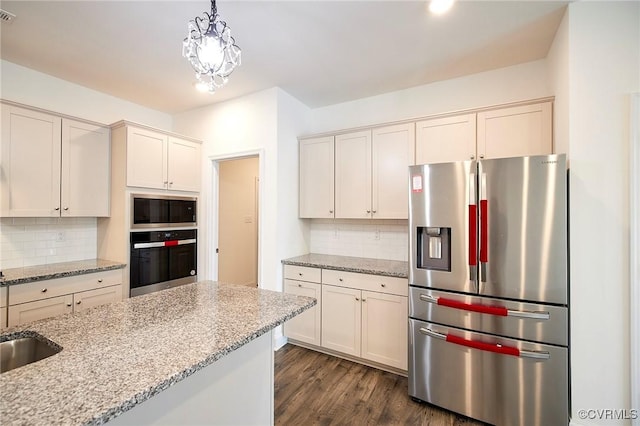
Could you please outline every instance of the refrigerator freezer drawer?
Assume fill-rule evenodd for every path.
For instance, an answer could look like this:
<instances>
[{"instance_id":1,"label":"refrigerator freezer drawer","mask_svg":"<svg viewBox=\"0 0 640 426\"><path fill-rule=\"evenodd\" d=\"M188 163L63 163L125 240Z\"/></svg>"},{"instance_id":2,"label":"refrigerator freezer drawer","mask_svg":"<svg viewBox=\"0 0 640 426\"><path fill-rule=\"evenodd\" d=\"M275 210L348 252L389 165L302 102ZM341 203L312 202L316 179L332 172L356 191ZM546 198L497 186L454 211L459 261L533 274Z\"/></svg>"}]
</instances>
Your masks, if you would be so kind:
<instances>
[{"instance_id":1,"label":"refrigerator freezer drawer","mask_svg":"<svg viewBox=\"0 0 640 426\"><path fill-rule=\"evenodd\" d=\"M518 341L410 319L409 324L410 349L409 364L409 392L410 396L478 420L501 426L540 426L568 424L568 348Z\"/></svg>"},{"instance_id":2,"label":"refrigerator freezer drawer","mask_svg":"<svg viewBox=\"0 0 640 426\"><path fill-rule=\"evenodd\" d=\"M409 308L409 316L418 319L456 327L499 335L513 338L566 346L568 345L568 308L564 307L511 301L480 296L467 295L433 290L417 287L410 287Z\"/></svg>"}]
</instances>

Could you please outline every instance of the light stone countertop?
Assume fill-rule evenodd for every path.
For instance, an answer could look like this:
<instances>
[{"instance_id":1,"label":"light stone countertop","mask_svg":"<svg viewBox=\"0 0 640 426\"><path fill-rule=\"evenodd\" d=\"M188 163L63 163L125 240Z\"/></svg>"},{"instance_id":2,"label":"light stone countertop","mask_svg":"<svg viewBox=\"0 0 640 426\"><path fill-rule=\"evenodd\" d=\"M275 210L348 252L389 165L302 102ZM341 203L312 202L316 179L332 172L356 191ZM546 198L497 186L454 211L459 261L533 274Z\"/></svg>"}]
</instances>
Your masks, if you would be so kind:
<instances>
[{"instance_id":1,"label":"light stone countertop","mask_svg":"<svg viewBox=\"0 0 640 426\"><path fill-rule=\"evenodd\" d=\"M403 278L408 278L408 262L391 260L365 258L318 254L309 254L282 260L282 264L289 265L304 266L359 273L379 275Z\"/></svg>"},{"instance_id":2,"label":"light stone countertop","mask_svg":"<svg viewBox=\"0 0 640 426\"><path fill-rule=\"evenodd\" d=\"M88 260L84 260L33 266L18 268L12 268L3 270L4 278L0 280L0 286L5 286L28 283L35 281L45 280L85 274L97 272L124 268L126 264L103 259L92 259Z\"/></svg>"},{"instance_id":3,"label":"light stone countertop","mask_svg":"<svg viewBox=\"0 0 640 426\"><path fill-rule=\"evenodd\" d=\"M49 358L0 374L0 418L3 424L102 424L212 363L316 304L315 299L253 288L209 281L194 283L82 311L7 329L0 336L0 341L28 332L38 333L63 347L61 352Z\"/></svg>"}]
</instances>

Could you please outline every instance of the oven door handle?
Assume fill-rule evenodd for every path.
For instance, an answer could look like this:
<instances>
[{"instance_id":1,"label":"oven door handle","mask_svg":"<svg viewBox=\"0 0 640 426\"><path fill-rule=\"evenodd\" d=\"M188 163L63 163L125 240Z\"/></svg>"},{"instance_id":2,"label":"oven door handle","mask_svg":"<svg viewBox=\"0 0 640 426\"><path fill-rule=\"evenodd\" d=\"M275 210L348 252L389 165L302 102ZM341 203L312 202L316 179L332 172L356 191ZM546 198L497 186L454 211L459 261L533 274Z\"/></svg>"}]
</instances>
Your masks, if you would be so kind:
<instances>
[{"instance_id":1,"label":"oven door handle","mask_svg":"<svg viewBox=\"0 0 640 426\"><path fill-rule=\"evenodd\" d=\"M133 246L134 249L139 249L159 247L167 247L180 245L191 244L195 244L197 239L187 239L185 240L175 240L155 242L141 243L134 243Z\"/></svg>"},{"instance_id":2,"label":"oven door handle","mask_svg":"<svg viewBox=\"0 0 640 426\"><path fill-rule=\"evenodd\" d=\"M505 307L497 306L489 306L480 304L466 303L455 300L439 297L437 298L430 295L422 294L418 297L423 301L424 301L442 306L463 310L498 316L508 316L520 318L542 320L549 320L550 316L549 312L545 311L530 311L512 310Z\"/></svg>"},{"instance_id":3,"label":"oven door handle","mask_svg":"<svg viewBox=\"0 0 640 426\"><path fill-rule=\"evenodd\" d=\"M471 348L505 355L509 355L524 358L538 359L545 360L550 358L549 352L532 350L522 350L516 347L502 345L497 343L495 344L483 342L475 340L465 339L448 333L446 334L436 332L428 328L420 327L419 330L422 334L451 343Z\"/></svg>"}]
</instances>

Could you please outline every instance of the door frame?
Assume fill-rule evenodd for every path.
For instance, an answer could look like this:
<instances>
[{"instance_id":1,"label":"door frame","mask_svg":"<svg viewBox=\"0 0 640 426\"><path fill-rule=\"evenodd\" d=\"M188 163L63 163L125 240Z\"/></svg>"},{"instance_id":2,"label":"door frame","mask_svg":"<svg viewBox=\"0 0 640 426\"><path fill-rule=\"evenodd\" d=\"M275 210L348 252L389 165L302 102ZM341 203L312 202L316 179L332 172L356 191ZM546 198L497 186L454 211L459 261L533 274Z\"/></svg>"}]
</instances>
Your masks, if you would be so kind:
<instances>
[{"instance_id":1,"label":"door frame","mask_svg":"<svg viewBox=\"0 0 640 426\"><path fill-rule=\"evenodd\" d=\"M205 253L206 259L210 260L210 270L209 274L212 280L218 281L218 255L215 251L219 243L219 163L223 161L235 160L252 157L258 157L258 176L260 184L258 188L258 241L257 272L258 288L262 288L261 282L262 272L262 265L261 265L264 236L263 218L264 210L261 205L261 201L264 200L263 188L264 176L264 169L263 165L264 153L264 149L256 149L252 150L241 151L219 155L209 156L209 160L211 169L211 193L207 205L207 211L211 213L207 217L208 225L207 240L211 242L205 248Z\"/></svg>"}]
</instances>

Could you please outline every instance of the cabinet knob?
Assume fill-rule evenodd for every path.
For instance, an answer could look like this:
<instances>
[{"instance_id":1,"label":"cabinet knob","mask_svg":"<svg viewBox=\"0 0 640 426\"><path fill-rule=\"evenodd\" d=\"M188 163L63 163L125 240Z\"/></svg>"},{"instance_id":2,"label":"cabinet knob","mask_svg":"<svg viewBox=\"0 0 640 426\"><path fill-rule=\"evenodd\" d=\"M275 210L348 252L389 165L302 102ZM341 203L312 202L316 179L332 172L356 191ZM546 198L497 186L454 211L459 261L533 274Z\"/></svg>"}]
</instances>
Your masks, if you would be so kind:
<instances>
[{"instance_id":1,"label":"cabinet knob","mask_svg":"<svg viewBox=\"0 0 640 426\"><path fill-rule=\"evenodd\" d=\"M59 211L60 209L60 207L58 207L54 208L55 211Z\"/></svg>"},{"instance_id":2,"label":"cabinet knob","mask_svg":"<svg viewBox=\"0 0 640 426\"><path fill-rule=\"evenodd\" d=\"M484 155L481 154L479 157L481 158L479 159L484 159Z\"/></svg>"},{"instance_id":3,"label":"cabinet knob","mask_svg":"<svg viewBox=\"0 0 640 426\"><path fill-rule=\"evenodd\" d=\"M173 185L173 184L172 180L170 183L169 181L169 185Z\"/></svg>"},{"instance_id":4,"label":"cabinet knob","mask_svg":"<svg viewBox=\"0 0 640 426\"><path fill-rule=\"evenodd\" d=\"M365 300L363 297L362 302L366 302L366 298Z\"/></svg>"},{"instance_id":5,"label":"cabinet knob","mask_svg":"<svg viewBox=\"0 0 640 426\"><path fill-rule=\"evenodd\" d=\"M69 207L65 207L64 210L64 211L68 211L69 209Z\"/></svg>"},{"instance_id":6,"label":"cabinet knob","mask_svg":"<svg viewBox=\"0 0 640 426\"><path fill-rule=\"evenodd\" d=\"M98 281L97 279L98 283L102 283L103 281L103 279L98 279Z\"/></svg>"},{"instance_id":7,"label":"cabinet knob","mask_svg":"<svg viewBox=\"0 0 640 426\"><path fill-rule=\"evenodd\" d=\"M46 293L47 292L47 288L43 288L41 291L42 293Z\"/></svg>"},{"instance_id":8,"label":"cabinet knob","mask_svg":"<svg viewBox=\"0 0 640 426\"><path fill-rule=\"evenodd\" d=\"M81 300L79 300L75 303L78 305L81 304Z\"/></svg>"},{"instance_id":9,"label":"cabinet knob","mask_svg":"<svg viewBox=\"0 0 640 426\"><path fill-rule=\"evenodd\" d=\"M303 273L299 273L299 276L302 277L303 275Z\"/></svg>"},{"instance_id":10,"label":"cabinet knob","mask_svg":"<svg viewBox=\"0 0 640 426\"><path fill-rule=\"evenodd\" d=\"M474 154L473 156L472 154L470 157L471 160L474 160L475 158Z\"/></svg>"},{"instance_id":11,"label":"cabinet knob","mask_svg":"<svg viewBox=\"0 0 640 426\"><path fill-rule=\"evenodd\" d=\"M355 300L357 301L361 300L360 299L356 297Z\"/></svg>"},{"instance_id":12,"label":"cabinet knob","mask_svg":"<svg viewBox=\"0 0 640 426\"><path fill-rule=\"evenodd\" d=\"M165 181L163 182L165 186L166 185L168 184L168 181Z\"/></svg>"},{"instance_id":13,"label":"cabinet knob","mask_svg":"<svg viewBox=\"0 0 640 426\"><path fill-rule=\"evenodd\" d=\"M73 305L71 303L66 303L68 304L65 306L70 307Z\"/></svg>"},{"instance_id":14,"label":"cabinet knob","mask_svg":"<svg viewBox=\"0 0 640 426\"><path fill-rule=\"evenodd\" d=\"M300 284L298 284L298 287L302 287L302 285Z\"/></svg>"},{"instance_id":15,"label":"cabinet knob","mask_svg":"<svg viewBox=\"0 0 640 426\"><path fill-rule=\"evenodd\" d=\"M385 288L386 286L387 285L383 283L379 284L381 285L381 287Z\"/></svg>"},{"instance_id":16,"label":"cabinet knob","mask_svg":"<svg viewBox=\"0 0 640 426\"><path fill-rule=\"evenodd\" d=\"M329 213L332 214L333 214L334 211L333 210L329 210Z\"/></svg>"},{"instance_id":17,"label":"cabinet knob","mask_svg":"<svg viewBox=\"0 0 640 426\"><path fill-rule=\"evenodd\" d=\"M343 279L341 278L338 279L340 280L338 281L343 282Z\"/></svg>"},{"instance_id":18,"label":"cabinet knob","mask_svg":"<svg viewBox=\"0 0 640 426\"><path fill-rule=\"evenodd\" d=\"M366 211L368 214L372 212L369 210Z\"/></svg>"},{"instance_id":19,"label":"cabinet knob","mask_svg":"<svg viewBox=\"0 0 640 426\"><path fill-rule=\"evenodd\" d=\"M374 214L378 212L375 210L372 211L373 215Z\"/></svg>"}]
</instances>

